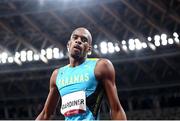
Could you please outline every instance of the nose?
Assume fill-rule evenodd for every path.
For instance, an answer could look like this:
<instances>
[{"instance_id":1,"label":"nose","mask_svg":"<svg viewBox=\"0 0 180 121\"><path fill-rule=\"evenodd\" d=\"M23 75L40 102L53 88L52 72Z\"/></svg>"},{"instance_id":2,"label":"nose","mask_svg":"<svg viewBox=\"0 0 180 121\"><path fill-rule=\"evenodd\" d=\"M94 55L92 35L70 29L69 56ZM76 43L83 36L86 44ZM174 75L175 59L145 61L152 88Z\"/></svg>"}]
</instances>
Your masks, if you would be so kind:
<instances>
[{"instance_id":1,"label":"nose","mask_svg":"<svg viewBox=\"0 0 180 121\"><path fill-rule=\"evenodd\" d=\"M75 41L75 43L80 44L82 44L81 38L79 36Z\"/></svg>"}]
</instances>

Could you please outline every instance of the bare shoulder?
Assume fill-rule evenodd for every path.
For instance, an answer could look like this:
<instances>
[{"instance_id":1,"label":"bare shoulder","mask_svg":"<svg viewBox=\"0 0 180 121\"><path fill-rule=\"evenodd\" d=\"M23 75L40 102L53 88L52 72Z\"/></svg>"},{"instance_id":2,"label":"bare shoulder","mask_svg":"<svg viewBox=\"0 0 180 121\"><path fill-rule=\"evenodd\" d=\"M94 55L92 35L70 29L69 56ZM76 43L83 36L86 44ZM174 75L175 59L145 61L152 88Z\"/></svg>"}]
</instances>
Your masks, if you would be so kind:
<instances>
[{"instance_id":1,"label":"bare shoulder","mask_svg":"<svg viewBox=\"0 0 180 121\"><path fill-rule=\"evenodd\" d=\"M110 60L102 58L103 59L99 59L96 65L95 72L95 76L96 74L97 79L103 79L101 78L107 75L111 75L114 74L114 68L112 62Z\"/></svg>"},{"instance_id":2,"label":"bare shoulder","mask_svg":"<svg viewBox=\"0 0 180 121\"><path fill-rule=\"evenodd\" d=\"M99 70L105 70L103 69L107 70L111 69L113 66L111 61L107 59L101 58L103 59L100 59L97 63L96 68Z\"/></svg>"},{"instance_id":3,"label":"bare shoulder","mask_svg":"<svg viewBox=\"0 0 180 121\"><path fill-rule=\"evenodd\" d=\"M111 61L107 59L103 58L102 58L98 60L97 65L102 66L107 66L112 65Z\"/></svg>"},{"instance_id":4,"label":"bare shoulder","mask_svg":"<svg viewBox=\"0 0 180 121\"><path fill-rule=\"evenodd\" d=\"M56 79L58 74L58 69L55 69L52 74L51 77L50 81L53 85L54 84L56 83Z\"/></svg>"},{"instance_id":5,"label":"bare shoulder","mask_svg":"<svg viewBox=\"0 0 180 121\"><path fill-rule=\"evenodd\" d=\"M55 69L52 74L53 76L57 76L58 72L58 69Z\"/></svg>"}]
</instances>

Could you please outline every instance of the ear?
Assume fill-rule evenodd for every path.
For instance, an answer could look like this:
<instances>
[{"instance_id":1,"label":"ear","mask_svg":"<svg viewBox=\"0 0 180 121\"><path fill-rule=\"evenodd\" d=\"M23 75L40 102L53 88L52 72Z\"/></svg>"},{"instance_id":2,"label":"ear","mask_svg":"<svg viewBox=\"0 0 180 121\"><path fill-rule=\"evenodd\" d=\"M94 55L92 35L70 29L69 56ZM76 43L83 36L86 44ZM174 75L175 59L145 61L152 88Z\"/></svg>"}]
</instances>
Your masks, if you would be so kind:
<instances>
[{"instance_id":1,"label":"ear","mask_svg":"<svg viewBox=\"0 0 180 121\"><path fill-rule=\"evenodd\" d=\"M91 53L92 49L92 46L90 45L88 49L88 55L91 55L92 51Z\"/></svg>"},{"instance_id":2,"label":"ear","mask_svg":"<svg viewBox=\"0 0 180 121\"><path fill-rule=\"evenodd\" d=\"M67 44L67 47L68 53L69 51L70 39Z\"/></svg>"},{"instance_id":3,"label":"ear","mask_svg":"<svg viewBox=\"0 0 180 121\"><path fill-rule=\"evenodd\" d=\"M91 52L92 50L92 46L90 44L88 50L89 51Z\"/></svg>"}]
</instances>

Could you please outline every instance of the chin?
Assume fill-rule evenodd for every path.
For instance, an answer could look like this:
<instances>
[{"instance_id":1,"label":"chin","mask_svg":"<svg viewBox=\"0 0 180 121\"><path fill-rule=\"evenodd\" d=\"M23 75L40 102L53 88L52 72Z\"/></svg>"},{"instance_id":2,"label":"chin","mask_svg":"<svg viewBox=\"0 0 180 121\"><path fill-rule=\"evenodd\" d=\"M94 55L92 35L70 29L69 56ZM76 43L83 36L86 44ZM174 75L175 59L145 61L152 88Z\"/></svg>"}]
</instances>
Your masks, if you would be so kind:
<instances>
[{"instance_id":1,"label":"chin","mask_svg":"<svg viewBox=\"0 0 180 121\"><path fill-rule=\"evenodd\" d=\"M72 57L76 59L82 58L81 57L81 55L76 53L77 54L71 54L71 58Z\"/></svg>"}]
</instances>

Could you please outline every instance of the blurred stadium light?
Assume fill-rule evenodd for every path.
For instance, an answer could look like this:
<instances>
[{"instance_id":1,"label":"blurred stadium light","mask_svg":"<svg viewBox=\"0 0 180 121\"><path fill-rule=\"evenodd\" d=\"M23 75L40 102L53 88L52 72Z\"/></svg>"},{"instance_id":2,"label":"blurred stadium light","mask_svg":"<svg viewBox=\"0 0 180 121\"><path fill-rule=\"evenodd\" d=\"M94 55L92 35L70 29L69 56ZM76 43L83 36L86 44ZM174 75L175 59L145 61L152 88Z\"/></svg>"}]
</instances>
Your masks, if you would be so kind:
<instances>
[{"instance_id":1,"label":"blurred stadium light","mask_svg":"<svg viewBox=\"0 0 180 121\"><path fill-rule=\"evenodd\" d=\"M176 44L180 44L179 38L178 38L179 36L177 32L174 32L172 36L168 37L167 34L156 35L153 37L147 37L147 39L146 41L142 41L138 38L133 39L133 38L130 39L126 41L127 40L122 40L121 43L114 42L108 41L103 41L99 43L99 46L95 44L94 47L94 49L98 50L100 53L105 54L109 54L116 53L120 52L120 49L121 47L124 52L131 51L140 51L140 50L149 48L152 50L157 50L155 49L162 46L166 46ZM19 52L15 52L14 58L6 52L4 52L0 53L0 63L2 64L9 63L13 63L15 62L21 65L20 63L30 61L28 62L35 61L39 61L40 58L44 63L48 63L48 60L57 59L61 59L65 56L64 55L62 51L61 52L59 48L56 47L54 48L41 49L40 54L33 52L33 50L29 50L27 51L23 50Z\"/></svg>"}]
</instances>

